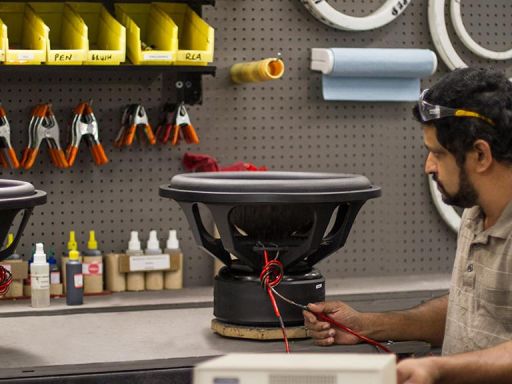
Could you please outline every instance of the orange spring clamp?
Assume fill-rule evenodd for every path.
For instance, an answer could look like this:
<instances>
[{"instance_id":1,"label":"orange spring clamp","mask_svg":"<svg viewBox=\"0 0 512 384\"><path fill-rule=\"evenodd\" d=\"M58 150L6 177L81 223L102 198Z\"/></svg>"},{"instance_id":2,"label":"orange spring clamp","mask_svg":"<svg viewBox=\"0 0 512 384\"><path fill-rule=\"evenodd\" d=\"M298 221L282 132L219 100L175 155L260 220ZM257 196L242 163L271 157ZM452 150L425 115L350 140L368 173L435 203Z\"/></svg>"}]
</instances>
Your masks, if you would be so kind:
<instances>
[{"instance_id":1,"label":"orange spring clamp","mask_svg":"<svg viewBox=\"0 0 512 384\"><path fill-rule=\"evenodd\" d=\"M132 104L124 110L122 119L121 128L114 142L115 147L131 146L134 140L137 128L142 127L144 135L139 134L139 139L142 140L142 136L145 136L148 143L152 145L156 144L156 138L154 134L144 107L139 104Z\"/></svg>"},{"instance_id":2,"label":"orange spring clamp","mask_svg":"<svg viewBox=\"0 0 512 384\"><path fill-rule=\"evenodd\" d=\"M83 102L75 107L71 128L71 141L66 150L66 156L69 166L73 165L76 159L78 153L78 149L82 138L86 141L96 165L103 165L109 162L103 147L99 140L99 134L98 123L92 109L88 103Z\"/></svg>"},{"instance_id":3,"label":"orange spring clamp","mask_svg":"<svg viewBox=\"0 0 512 384\"><path fill-rule=\"evenodd\" d=\"M20 165L15 151L11 144L10 137L10 126L4 109L0 104L0 164L5 168L9 168L18 169Z\"/></svg>"},{"instance_id":4,"label":"orange spring clamp","mask_svg":"<svg viewBox=\"0 0 512 384\"><path fill-rule=\"evenodd\" d=\"M188 144L199 144L199 138L191 122L187 111L183 102L178 104L178 105L174 113L167 111L164 119L157 129L157 136L160 142L165 144L169 141L171 145L178 145L182 136Z\"/></svg>"},{"instance_id":5,"label":"orange spring clamp","mask_svg":"<svg viewBox=\"0 0 512 384\"><path fill-rule=\"evenodd\" d=\"M49 150L50 159L55 166L63 169L69 167L65 154L60 145L59 136L60 136L58 123L53 112L50 104L41 104L34 108L28 130L29 132L29 141L28 146L24 149L21 164L23 168L28 170L33 166L39 151L40 146L43 140L46 140Z\"/></svg>"}]
</instances>

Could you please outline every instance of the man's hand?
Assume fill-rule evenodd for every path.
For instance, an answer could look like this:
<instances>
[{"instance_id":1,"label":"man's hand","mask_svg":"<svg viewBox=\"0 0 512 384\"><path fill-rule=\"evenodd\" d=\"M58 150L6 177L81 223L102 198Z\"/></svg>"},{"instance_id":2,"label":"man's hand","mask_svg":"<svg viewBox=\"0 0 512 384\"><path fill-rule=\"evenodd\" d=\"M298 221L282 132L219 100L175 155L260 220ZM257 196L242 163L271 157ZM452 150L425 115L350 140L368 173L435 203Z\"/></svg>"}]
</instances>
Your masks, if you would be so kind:
<instances>
[{"instance_id":1,"label":"man's hand","mask_svg":"<svg viewBox=\"0 0 512 384\"><path fill-rule=\"evenodd\" d=\"M414 359L413 358L404 360L398 363L397 368L397 384L434 384L439 378L439 371L435 363L436 359L437 358L429 357Z\"/></svg>"},{"instance_id":2,"label":"man's hand","mask_svg":"<svg viewBox=\"0 0 512 384\"><path fill-rule=\"evenodd\" d=\"M305 320L305 326L308 330L316 345L326 346L334 344L356 344L361 341L357 337L338 329L333 328L328 322L318 320L313 313L307 311L303 311L303 315ZM322 312L333 319L360 334L363 328L362 314L349 306L341 302L321 302L323 303L309 304L308 307L312 312Z\"/></svg>"}]
</instances>

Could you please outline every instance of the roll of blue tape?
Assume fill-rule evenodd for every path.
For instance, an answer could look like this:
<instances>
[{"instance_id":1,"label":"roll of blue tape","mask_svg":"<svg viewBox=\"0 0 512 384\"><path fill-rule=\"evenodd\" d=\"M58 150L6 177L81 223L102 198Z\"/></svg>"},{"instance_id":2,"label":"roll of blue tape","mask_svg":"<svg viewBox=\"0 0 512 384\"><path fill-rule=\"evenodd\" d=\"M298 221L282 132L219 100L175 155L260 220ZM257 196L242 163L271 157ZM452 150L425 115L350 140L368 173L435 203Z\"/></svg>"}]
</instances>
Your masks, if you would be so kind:
<instances>
[{"instance_id":1,"label":"roll of blue tape","mask_svg":"<svg viewBox=\"0 0 512 384\"><path fill-rule=\"evenodd\" d=\"M380 101L414 101L418 99L420 91L420 79L434 73L437 67L437 58L434 52L426 49L389 49L359 48L329 48L325 49L313 49L311 69L323 71L322 83L324 100Z\"/></svg>"}]
</instances>

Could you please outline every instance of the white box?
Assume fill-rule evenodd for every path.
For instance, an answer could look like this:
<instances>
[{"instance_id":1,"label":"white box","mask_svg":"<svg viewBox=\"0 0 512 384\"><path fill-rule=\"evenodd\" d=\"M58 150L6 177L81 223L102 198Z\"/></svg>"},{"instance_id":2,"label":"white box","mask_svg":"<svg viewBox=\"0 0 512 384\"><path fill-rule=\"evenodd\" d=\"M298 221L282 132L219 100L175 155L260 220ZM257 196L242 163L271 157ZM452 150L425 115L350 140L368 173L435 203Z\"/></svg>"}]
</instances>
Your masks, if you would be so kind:
<instances>
[{"instance_id":1,"label":"white box","mask_svg":"<svg viewBox=\"0 0 512 384\"><path fill-rule=\"evenodd\" d=\"M193 384L396 384L396 356L391 354L358 354L324 353L307 354L303 353L291 354L230 354L201 363L194 368Z\"/></svg>"}]
</instances>

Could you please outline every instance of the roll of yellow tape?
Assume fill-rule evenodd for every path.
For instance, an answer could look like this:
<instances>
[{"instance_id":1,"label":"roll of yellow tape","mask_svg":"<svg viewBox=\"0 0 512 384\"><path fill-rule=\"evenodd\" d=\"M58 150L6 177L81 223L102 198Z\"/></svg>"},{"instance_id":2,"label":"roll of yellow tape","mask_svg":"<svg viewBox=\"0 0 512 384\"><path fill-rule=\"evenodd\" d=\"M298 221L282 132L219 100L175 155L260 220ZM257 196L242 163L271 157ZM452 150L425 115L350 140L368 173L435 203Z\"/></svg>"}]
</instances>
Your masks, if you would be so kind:
<instances>
[{"instance_id":1,"label":"roll of yellow tape","mask_svg":"<svg viewBox=\"0 0 512 384\"><path fill-rule=\"evenodd\" d=\"M265 81L278 79L282 77L285 68L284 63L281 59L273 58L270 58L258 61L238 63L233 65L230 70L231 77L234 82L239 84L244 83L260 82Z\"/></svg>"}]
</instances>

